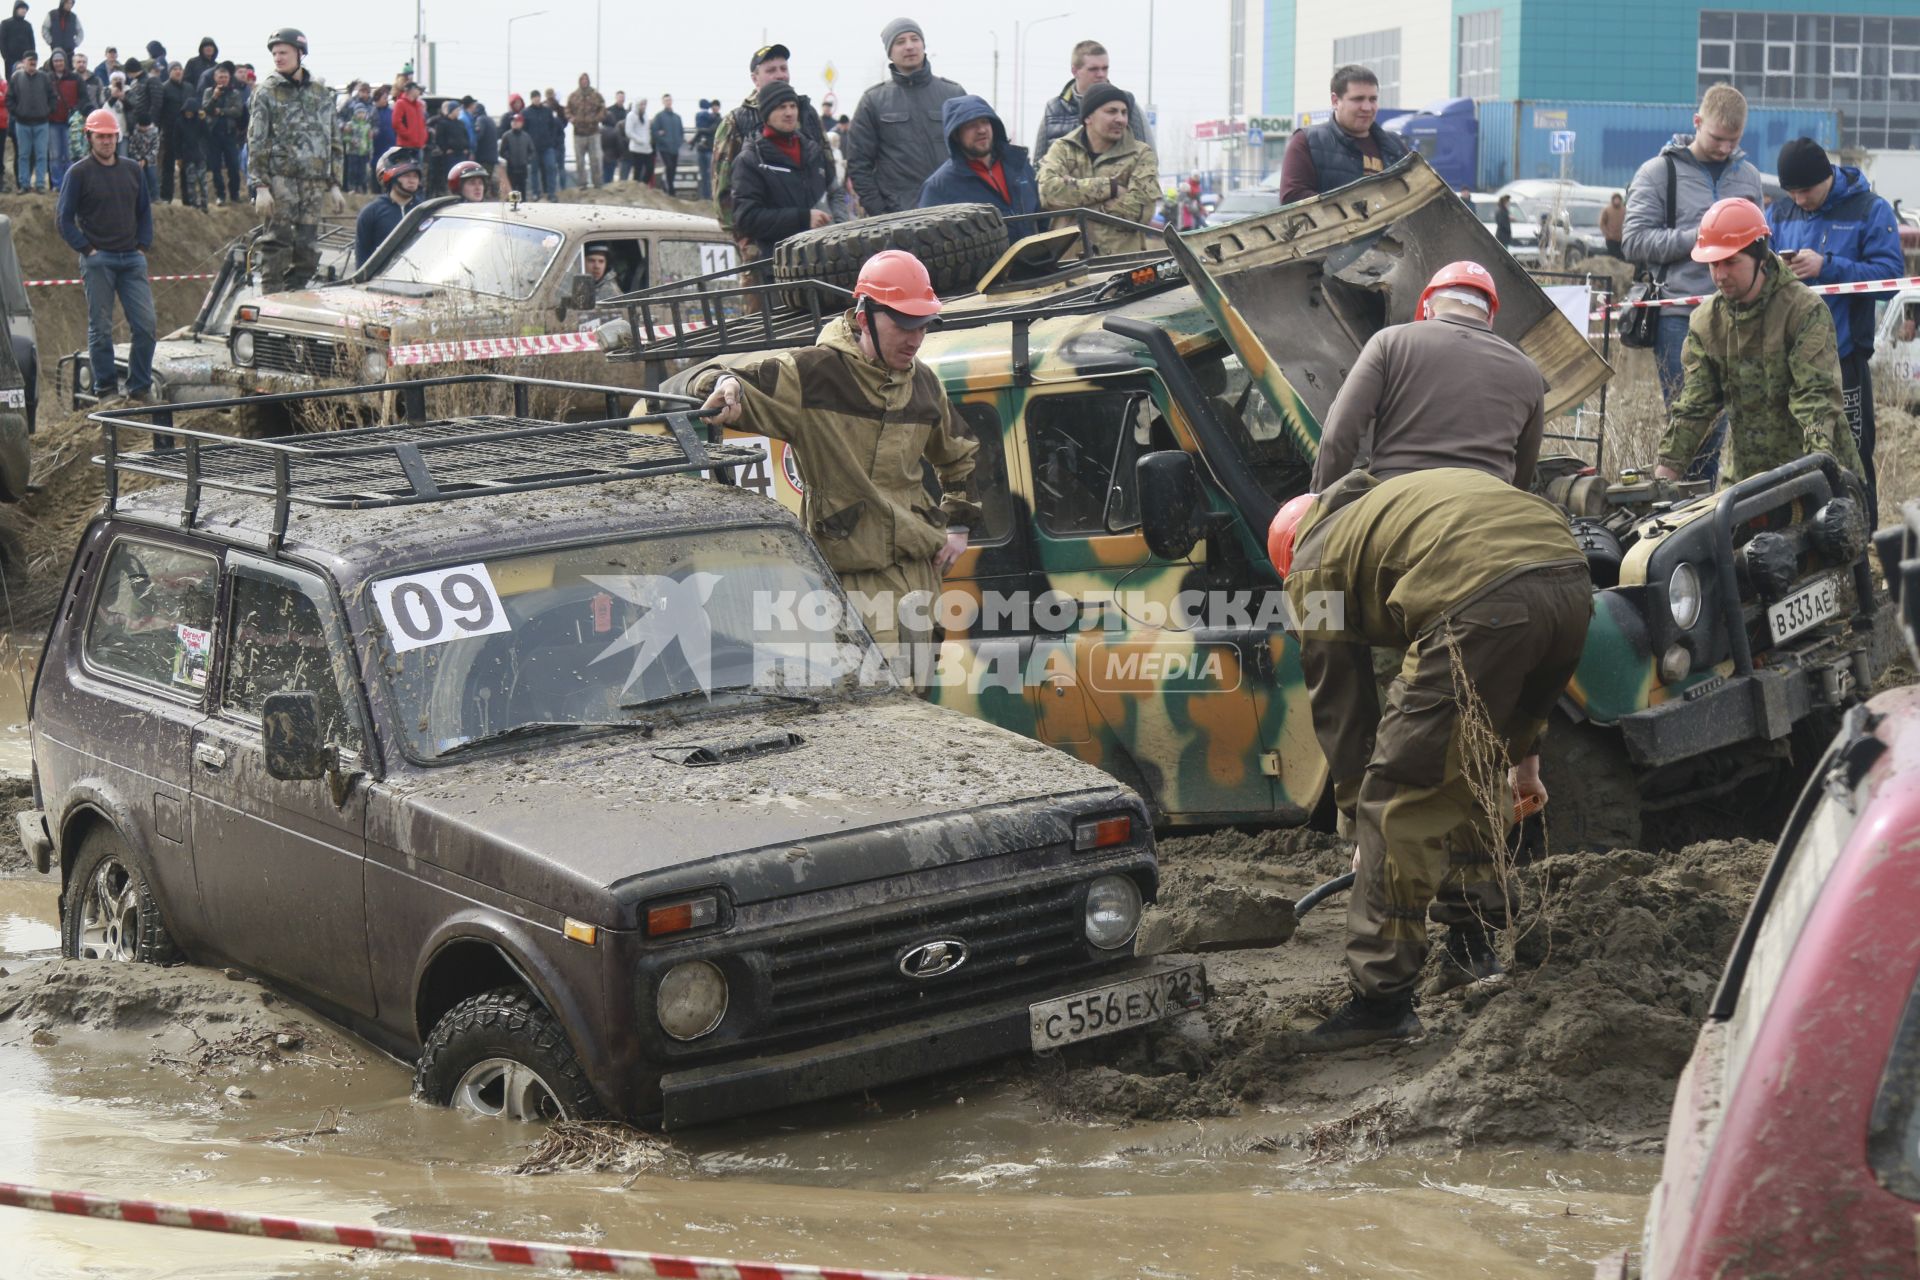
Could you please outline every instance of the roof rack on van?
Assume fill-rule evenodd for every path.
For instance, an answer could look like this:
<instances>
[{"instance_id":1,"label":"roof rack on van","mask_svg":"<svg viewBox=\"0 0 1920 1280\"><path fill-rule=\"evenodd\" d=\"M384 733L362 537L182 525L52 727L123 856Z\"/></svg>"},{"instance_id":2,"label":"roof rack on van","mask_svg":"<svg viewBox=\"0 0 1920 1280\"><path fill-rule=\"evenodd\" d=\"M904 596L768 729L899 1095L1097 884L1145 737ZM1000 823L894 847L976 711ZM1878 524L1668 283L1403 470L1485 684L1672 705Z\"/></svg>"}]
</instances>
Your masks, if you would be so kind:
<instances>
[{"instance_id":1,"label":"roof rack on van","mask_svg":"<svg viewBox=\"0 0 1920 1280\"><path fill-rule=\"evenodd\" d=\"M629 319L609 350L609 360L656 363L655 384L665 379L665 361L701 361L717 356L794 347L813 343L827 322L851 306L851 290L819 280L774 280L771 260L764 258L706 274L621 295L601 305L626 309ZM1035 320L1099 310L1125 297L1185 282L1180 269L1163 246L1121 255L1087 256L1087 228L1098 223L1158 236L1158 229L1090 209L1007 217L1013 243L977 284L983 294L1018 291L1002 305L945 312L940 326L954 330L1010 322L1023 327ZM1049 223L1067 222L1048 231ZM1077 247L1081 256L1066 256Z\"/></svg>"},{"instance_id":2,"label":"roof rack on van","mask_svg":"<svg viewBox=\"0 0 1920 1280\"><path fill-rule=\"evenodd\" d=\"M765 455L758 445L716 443L704 438L697 402L683 396L647 393L657 412L622 415L619 404L637 398L634 389L491 373L476 373L317 391L301 391L173 405L131 406L88 415L102 427L103 451L94 460L106 468L106 510L116 509L123 475L147 475L184 485L179 525L193 527L206 489L259 496L273 501L272 549L283 544L292 504L335 509L367 509L442 502L466 497L524 492L684 472L720 471L758 461ZM405 417L402 423L255 440L173 426L174 413L279 403L326 401L379 410L382 397L396 394ZM491 386L510 388L513 411L428 418L427 392ZM605 395L606 418L581 422L554 422L529 416L531 393L540 389ZM130 452L121 438L128 430L152 435L155 448ZM635 431L642 424L665 427L664 433Z\"/></svg>"}]
</instances>

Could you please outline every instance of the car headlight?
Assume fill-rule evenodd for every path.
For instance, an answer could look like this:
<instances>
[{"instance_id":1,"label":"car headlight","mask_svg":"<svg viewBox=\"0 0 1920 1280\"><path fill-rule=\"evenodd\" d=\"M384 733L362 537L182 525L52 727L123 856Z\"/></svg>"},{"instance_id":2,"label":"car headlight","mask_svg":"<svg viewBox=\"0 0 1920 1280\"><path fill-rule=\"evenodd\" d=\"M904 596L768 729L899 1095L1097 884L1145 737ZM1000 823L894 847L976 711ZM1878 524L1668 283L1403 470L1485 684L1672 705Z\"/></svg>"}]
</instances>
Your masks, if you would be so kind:
<instances>
[{"instance_id":1,"label":"car headlight","mask_svg":"<svg viewBox=\"0 0 1920 1280\"><path fill-rule=\"evenodd\" d=\"M1683 629L1690 629L1697 621L1700 615L1702 602L1699 575L1691 564L1681 563L1673 572L1669 580L1667 592L1669 608L1674 624Z\"/></svg>"},{"instance_id":2,"label":"car headlight","mask_svg":"<svg viewBox=\"0 0 1920 1280\"><path fill-rule=\"evenodd\" d=\"M380 381L385 378L388 366L387 353L383 350L370 350L363 357L362 370L365 381L370 382Z\"/></svg>"},{"instance_id":3,"label":"car headlight","mask_svg":"<svg viewBox=\"0 0 1920 1280\"><path fill-rule=\"evenodd\" d=\"M233 354L236 363L244 366L251 365L254 359L254 336L252 332L244 330L235 335L233 343Z\"/></svg>"},{"instance_id":4,"label":"car headlight","mask_svg":"<svg viewBox=\"0 0 1920 1280\"><path fill-rule=\"evenodd\" d=\"M695 960L678 963L663 976L656 991L656 1014L663 1029L677 1040L690 1041L710 1033L720 1024L728 1006L728 984L720 969L707 961Z\"/></svg>"},{"instance_id":5,"label":"car headlight","mask_svg":"<svg viewBox=\"0 0 1920 1280\"><path fill-rule=\"evenodd\" d=\"M1142 902L1140 891L1134 881L1127 876L1113 875L1099 878L1089 886L1085 911L1085 929L1087 940L1097 947L1109 950L1123 946L1132 939L1140 918Z\"/></svg>"}]
</instances>

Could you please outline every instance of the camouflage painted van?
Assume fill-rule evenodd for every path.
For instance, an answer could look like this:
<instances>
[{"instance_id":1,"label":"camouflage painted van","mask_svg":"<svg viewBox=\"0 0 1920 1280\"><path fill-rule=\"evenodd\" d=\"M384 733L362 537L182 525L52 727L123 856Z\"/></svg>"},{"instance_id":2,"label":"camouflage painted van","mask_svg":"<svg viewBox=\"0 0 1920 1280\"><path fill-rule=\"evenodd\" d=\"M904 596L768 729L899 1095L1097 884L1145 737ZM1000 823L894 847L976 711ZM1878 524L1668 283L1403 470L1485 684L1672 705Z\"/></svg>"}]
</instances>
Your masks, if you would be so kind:
<instances>
[{"instance_id":1,"label":"camouflage painted van","mask_svg":"<svg viewBox=\"0 0 1920 1280\"><path fill-rule=\"evenodd\" d=\"M1417 155L1382 175L1263 216L1167 239L1168 250L1129 259L1059 263L1038 283L1020 281L1017 244L970 295L952 299L922 351L983 446L977 478L986 511L967 552L947 574L940 667L931 697L1070 752L1137 787L1164 824L1301 823L1323 803L1326 774L1264 533L1280 503L1307 488L1323 415L1361 347L1379 327L1411 320L1422 285L1444 262L1471 257L1495 272L1503 300L1495 329L1525 351L1547 375L1549 418L1572 411L1611 374L1589 343ZM1725 792L1782 760L1794 725L1858 698L1877 663L1863 514L1832 463L1811 458L1714 496L1631 478L1612 486L1571 460L1541 468L1591 556L1597 620L1545 767L1584 785L1555 790L1553 837L1559 846L1636 840L1642 811ZM769 463L733 478L798 507L805 479L787 446L767 440ZM700 356L691 334L641 349L637 358Z\"/></svg>"}]
</instances>

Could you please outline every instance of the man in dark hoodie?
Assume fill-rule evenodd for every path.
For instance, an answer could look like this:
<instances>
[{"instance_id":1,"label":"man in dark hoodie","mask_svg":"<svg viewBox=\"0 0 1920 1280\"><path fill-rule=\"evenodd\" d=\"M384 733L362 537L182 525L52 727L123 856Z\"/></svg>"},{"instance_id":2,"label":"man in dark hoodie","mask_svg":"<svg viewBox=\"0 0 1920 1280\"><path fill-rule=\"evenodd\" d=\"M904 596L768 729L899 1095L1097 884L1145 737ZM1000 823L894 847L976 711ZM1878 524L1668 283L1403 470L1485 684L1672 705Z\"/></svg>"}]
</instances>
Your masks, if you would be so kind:
<instances>
[{"instance_id":1,"label":"man in dark hoodie","mask_svg":"<svg viewBox=\"0 0 1920 1280\"><path fill-rule=\"evenodd\" d=\"M920 191L917 208L966 203L993 204L1005 216L1038 212L1039 198L1036 176L1026 148L1008 143L1004 125L985 100L974 94L947 99L942 108L942 123L949 142L949 159L931 174Z\"/></svg>"},{"instance_id":2,"label":"man in dark hoodie","mask_svg":"<svg viewBox=\"0 0 1920 1280\"><path fill-rule=\"evenodd\" d=\"M5 73L9 75L17 68L17 64L30 52L37 52L37 41L32 22L25 16L29 9L28 0L15 0L12 10L12 17L0 22L0 59L4 59Z\"/></svg>"},{"instance_id":3,"label":"man in dark hoodie","mask_svg":"<svg viewBox=\"0 0 1920 1280\"><path fill-rule=\"evenodd\" d=\"M759 109L765 122L760 137L742 148L731 175L735 231L754 240L761 258L770 256L776 243L802 231L827 225L832 221L823 204L826 192L818 144L801 134L799 96L788 82L775 81L759 92Z\"/></svg>"},{"instance_id":4,"label":"man in dark hoodie","mask_svg":"<svg viewBox=\"0 0 1920 1280\"><path fill-rule=\"evenodd\" d=\"M1775 200L1766 212L1772 245L1795 277L1810 286L1890 279L1907 274L1897 224L1891 205L1873 191L1859 167L1833 165L1819 143L1804 137L1787 141L1777 155L1777 173L1788 200ZM1844 414L1859 451L1870 499L1869 516L1877 512L1877 480L1874 469L1875 424L1871 376L1876 298L1865 293L1824 298L1833 318L1841 376Z\"/></svg>"},{"instance_id":5,"label":"man in dark hoodie","mask_svg":"<svg viewBox=\"0 0 1920 1280\"><path fill-rule=\"evenodd\" d=\"M184 65L184 79L197 92L204 94L205 89L211 86L211 77L213 70L219 63L218 47L216 42L210 35L200 41L197 54Z\"/></svg>"},{"instance_id":6,"label":"man in dark hoodie","mask_svg":"<svg viewBox=\"0 0 1920 1280\"><path fill-rule=\"evenodd\" d=\"M966 93L958 83L933 75L919 23L902 17L886 25L882 34L890 65L889 79L866 90L855 111L846 147L849 177L867 216L912 209L927 178L945 161L950 151L945 134L937 124L944 102Z\"/></svg>"}]
</instances>

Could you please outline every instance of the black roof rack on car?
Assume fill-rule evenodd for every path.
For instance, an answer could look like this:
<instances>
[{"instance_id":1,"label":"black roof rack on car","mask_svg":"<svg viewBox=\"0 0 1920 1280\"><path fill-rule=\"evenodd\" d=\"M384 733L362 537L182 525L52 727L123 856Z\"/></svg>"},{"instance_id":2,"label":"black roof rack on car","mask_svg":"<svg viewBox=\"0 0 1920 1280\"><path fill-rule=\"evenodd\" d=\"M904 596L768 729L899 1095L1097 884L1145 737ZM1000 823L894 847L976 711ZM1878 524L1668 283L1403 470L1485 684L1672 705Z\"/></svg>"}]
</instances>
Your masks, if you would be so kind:
<instances>
[{"instance_id":1,"label":"black roof rack on car","mask_svg":"<svg viewBox=\"0 0 1920 1280\"><path fill-rule=\"evenodd\" d=\"M622 415L618 405L642 394L628 388L489 373L476 373L336 389L293 392L174 405L130 406L88 415L102 426L107 511L116 509L123 475L153 476L185 485L179 524L193 526L206 489L259 496L273 501L272 548L283 543L292 504L338 509L372 509L574 486L673 473L728 469L762 459L760 446L711 442L700 434L697 402L684 397L647 392L650 403L665 403L660 412ZM396 395L406 419L401 423L251 441L172 425L175 413L299 401L372 401ZM425 410L429 390L498 385L511 390L512 411L430 418ZM605 395L606 418L581 422L555 422L529 417L530 394L537 389ZM122 446L127 430L151 434L156 447L135 453ZM640 424L660 424L666 434L633 431Z\"/></svg>"},{"instance_id":2,"label":"black roof rack on car","mask_svg":"<svg viewBox=\"0 0 1920 1280\"><path fill-rule=\"evenodd\" d=\"M628 314L624 339L609 351L609 361L654 363L654 385L665 380L666 362L703 360L723 355L796 347L813 343L828 321L852 305L851 290L819 280L773 280L771 260L763 258L707 274L621 295L601 305L624 308ZM1025 328L1035 320L1099 310L1124 297L1185 282L1181 270L1164 247L1122 255L1085 256L1087 228L1098 223L1158 235L1157 229L1090 209L1015 216L1005 219L1014 243L991 275L1009 277L1004 287L1029 289L1076 280L1080 283L1040 296L1009 299L1004 305L942 315L942 328L957 329L1013 322L1020 331L1015 344L1023 346ZM1066 219L1044 246L1034 242L1035 262L1022 265L1017 252L1025 241ZM1073 244L1082 247L1083 256L1063 259L1062 252Z\"/></svg>"}]
</instances>

